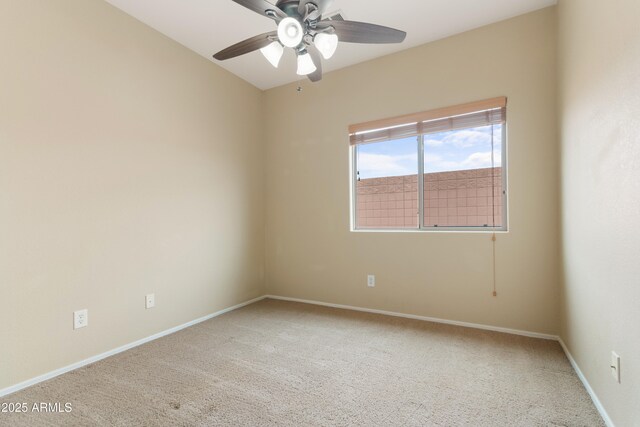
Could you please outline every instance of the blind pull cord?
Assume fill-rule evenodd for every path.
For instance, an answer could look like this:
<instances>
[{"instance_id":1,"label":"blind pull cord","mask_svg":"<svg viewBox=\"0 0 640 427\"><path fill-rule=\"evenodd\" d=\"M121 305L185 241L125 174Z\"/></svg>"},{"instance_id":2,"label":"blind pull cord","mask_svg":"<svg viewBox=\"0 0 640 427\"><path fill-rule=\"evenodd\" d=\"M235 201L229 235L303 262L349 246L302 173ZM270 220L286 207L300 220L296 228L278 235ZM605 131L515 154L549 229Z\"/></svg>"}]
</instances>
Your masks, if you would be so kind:
<instances>
[{"instance_id":1,"label":"blind pull cord","mask_svg":"<svg viewBox=\"0 0 640 427\"><path fill-rule=\"evenodd\" d=\"M494 232L492 237L493 257L493 297L497 297L496 273L496 243L497 237L495 233Z\"/></svg>"}]
</instances>

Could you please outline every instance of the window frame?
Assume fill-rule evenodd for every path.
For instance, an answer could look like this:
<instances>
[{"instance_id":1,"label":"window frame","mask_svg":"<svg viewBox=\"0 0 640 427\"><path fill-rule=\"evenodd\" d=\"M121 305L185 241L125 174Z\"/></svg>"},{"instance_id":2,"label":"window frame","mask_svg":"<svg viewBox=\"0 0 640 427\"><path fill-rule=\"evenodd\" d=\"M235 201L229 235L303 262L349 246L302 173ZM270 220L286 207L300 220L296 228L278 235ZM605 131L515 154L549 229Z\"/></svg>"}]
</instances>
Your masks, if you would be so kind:
<instances>
[{"instance_id":1,"label":"window frame","mask_svg":"<svg viewBox=\"0 0 640 427\"><path fill-rule=\"evenodd\" d=\"M434 232L477 233L509 233L508 184L508 161L507 120L502 125L501 151L502 185L502 195L503 199L502 210L502 225L498 227L480 226L426 226L424 215L425 204L424 195L424 144L425 134L421 133L417 137L418 173L418 213L418 228L395 228L391 227L379 228L358 228L357 223L357 212L358 198L357 188L358 176L357 151L359 144L349 146L350 168L351 216L350 220L351 226L350 232L385 232L389 233Z\"/></svg>"}]
</instances>

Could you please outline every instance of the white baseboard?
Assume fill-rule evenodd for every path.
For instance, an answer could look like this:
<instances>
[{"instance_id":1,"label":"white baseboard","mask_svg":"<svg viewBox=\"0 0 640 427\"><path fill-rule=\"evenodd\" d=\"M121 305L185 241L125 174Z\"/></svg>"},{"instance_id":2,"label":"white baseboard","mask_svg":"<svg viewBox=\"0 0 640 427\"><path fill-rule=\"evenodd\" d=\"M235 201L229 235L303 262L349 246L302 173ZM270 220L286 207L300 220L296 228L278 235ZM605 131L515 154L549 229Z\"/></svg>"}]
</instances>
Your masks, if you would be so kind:
<instances>
[{"instance_id":1,"label":"white baseboard","mask_svg":"<svg viewBox=\"0 0 640 427\"><path fill-rule=\"evenodd\" d=\"M555 335L546 334L519 330L487 325L458 321L415 315L359 307L309 300L271 295L266 295L266 298L317 305L341 309L351 310L384 315L424 321L445 324L504 333L523 336L557 341L559 338Z\"/></svg>"},{"instance_id":2,"label":"white baseboard","mask_svg":"<svg viewBox=\"0 0 640 427\"><path fill-rule=\"evenodd\" d=\"M560 336L519 330L480 324L442 319L380 310L310 300L272 295L266 295L265 298L310 304L329 307L391 316L432 322L485 330L493 331L529 337L551 340L559 342L569 361L591 398L596 408L602 417L607 427L615 427L614 424L592 388L563 341Z\"/></svg>"},{"instance_id":3,"label":"white baseboard","mask_svg":"<svg viewBox=\"0 0 640 427\"><path fill-rule=\"evenodd\" d=\"M577 374L591 398L596 408L602 417L607 427L615 427L613 422L584 375L573 357L561 337L558 337L558 340L571 364L573 368Z\"/></svg>"},{"instance_id":4,"label":"white baseboard","mask_svg":"<svg viewBox=\"0 0 640 427\"><path fill-rule=\"evenodd\" d=\"M608 427L615 427L611 419L565 344L559 336L487 325L428 317L359 307L309 300L271 295L266 295L256 298L197 319L106 352L86 359L17 384L0 390L0 398L28 387L95 362L181 330L267 298L329 307L398 317L445 324L504 333L529 337L558 341L562 347L568 359L591 398L594 404Z\"/></svg>"},{"instance_id":5,"label":"white baseboard","mask_svg":"<svg viewBox=\"0 0 640 427\"><path fill-rule=\"evenodd\" d=\"M0 390L0 398L41 382L48 380L65 373L96 362L111 356L160 338L205 321L256 302L266 298L265 296L259 297L219 311L172 328L108 351L103 353L55 370L20 383Z\"/></svg>"}]
</instances>

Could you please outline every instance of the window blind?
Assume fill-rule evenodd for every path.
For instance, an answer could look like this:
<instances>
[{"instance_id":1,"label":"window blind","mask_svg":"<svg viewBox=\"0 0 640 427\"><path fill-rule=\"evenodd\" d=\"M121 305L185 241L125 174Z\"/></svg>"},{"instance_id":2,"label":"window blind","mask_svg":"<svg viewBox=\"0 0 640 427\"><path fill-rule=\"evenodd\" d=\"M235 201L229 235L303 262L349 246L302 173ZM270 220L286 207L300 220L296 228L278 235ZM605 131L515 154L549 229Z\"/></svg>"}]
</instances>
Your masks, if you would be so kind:
<instances>
[{"instance_id":1,"label":"window blind","mask_svg":"<svg viewBox=\"0 0 640 427\"><path fill-rule=\"evenodd\" d=\"M350 145L378 142L395 139L400 139L418 135L443 132L461 129L506 123L506 96L487 100L408 115L349 126Z\"/></svg>"}]
</instances>

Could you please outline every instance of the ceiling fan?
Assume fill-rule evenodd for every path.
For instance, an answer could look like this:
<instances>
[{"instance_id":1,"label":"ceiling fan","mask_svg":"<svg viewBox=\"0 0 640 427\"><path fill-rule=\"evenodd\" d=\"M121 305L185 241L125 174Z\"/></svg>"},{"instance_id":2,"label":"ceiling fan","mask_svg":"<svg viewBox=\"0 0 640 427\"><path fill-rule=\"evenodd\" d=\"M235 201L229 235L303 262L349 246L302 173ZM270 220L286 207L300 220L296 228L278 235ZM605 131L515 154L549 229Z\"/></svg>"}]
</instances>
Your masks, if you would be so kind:
<instances>
[{"instance_id":1,"label":"ceiling fan","mask_svg":"<svg viewBox=\"0 0 640 427\"><path fill-rule=\"evenodd\" d=\"M277 31L265 33L248 39L231 46L215 54L214 58L221 61L233 58L259 49L271 64L277 68L286 47L294 49L297 56L297 74L307 76L313 83L322 79L322 67L321 58L330 59L336 51L339 42L376 44L399 43L404 41L407 33L391 28L368 23L322 18L333 0L278 0L275 5L265 0L231 0L259 14L274 20L278 25Z\"/></svg>"}]
</instances>

